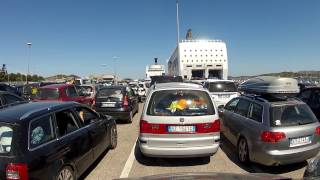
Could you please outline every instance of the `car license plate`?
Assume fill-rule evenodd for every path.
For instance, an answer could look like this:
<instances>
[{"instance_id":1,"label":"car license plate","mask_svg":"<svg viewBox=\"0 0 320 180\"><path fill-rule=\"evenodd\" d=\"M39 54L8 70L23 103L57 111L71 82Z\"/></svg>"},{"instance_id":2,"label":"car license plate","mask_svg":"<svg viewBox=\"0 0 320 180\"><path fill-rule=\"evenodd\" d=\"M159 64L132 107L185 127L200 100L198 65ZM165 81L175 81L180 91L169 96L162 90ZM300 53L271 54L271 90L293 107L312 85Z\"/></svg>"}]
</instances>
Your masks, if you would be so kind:
<instances>
[{"instance_id":1,"label":"car license plate","mask_svg":"<svg viewBox=\"0 0 320 180\"><path fill-rule=\"evenodd\" d=\"M304 137L294 138L290 139L290 147L302 146L303 145L310 144L311 142L311 136L308 136Z\"/></svg>"},{"instance_id":2,"label":"car license plate","mask_svg":"<svg viewBox=\"0 0 320 180\"><path fill-rule=\"evenodd\" d=\"M115 107L115 103L103 103L102 102L101 107Z\"/></svg>"},{"instance_id":3,"label":"car license plate","mask_svg":"<svg viewBox=\"0 0 320 180\"><path fill-rule=\"evenodd\" d=\"M195 132L195 126L168 126L168 132L177 133L191 133Z\"/></svg>"},{"instance_id":4,"label":"car license plate","mask_svg":"<svg viewBox=\"0 0 320 180\"><path fill-rule=\"evenodd\" d=\"M222 95L218 95L219 98L229 98L230 96L231 95L223 94Z\"/></svg>"}]
</instances>

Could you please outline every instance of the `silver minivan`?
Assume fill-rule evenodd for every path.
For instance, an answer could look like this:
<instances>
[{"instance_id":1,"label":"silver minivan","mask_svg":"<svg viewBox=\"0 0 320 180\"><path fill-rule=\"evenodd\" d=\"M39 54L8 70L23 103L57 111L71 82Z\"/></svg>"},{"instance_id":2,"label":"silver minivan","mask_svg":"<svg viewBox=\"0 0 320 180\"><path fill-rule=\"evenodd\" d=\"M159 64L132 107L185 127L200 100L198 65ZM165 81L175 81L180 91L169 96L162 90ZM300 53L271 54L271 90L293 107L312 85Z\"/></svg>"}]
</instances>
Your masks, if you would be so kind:
<instances>
[{"instance_id":1,"label":"silver minivan","mask_svg":"<svg viewBox=\"0 0 320 180\"><path fill-rule=\"evenodd\" d=\"M220 134L220 122L216 108L209 94L209 92L200 85L185 83L163 83L153 85L149 90L148 96L142 113L140 123L139 146L143 155L151 157L201 157L213 155L219 148Z\"/></svg>"}]
</instances>

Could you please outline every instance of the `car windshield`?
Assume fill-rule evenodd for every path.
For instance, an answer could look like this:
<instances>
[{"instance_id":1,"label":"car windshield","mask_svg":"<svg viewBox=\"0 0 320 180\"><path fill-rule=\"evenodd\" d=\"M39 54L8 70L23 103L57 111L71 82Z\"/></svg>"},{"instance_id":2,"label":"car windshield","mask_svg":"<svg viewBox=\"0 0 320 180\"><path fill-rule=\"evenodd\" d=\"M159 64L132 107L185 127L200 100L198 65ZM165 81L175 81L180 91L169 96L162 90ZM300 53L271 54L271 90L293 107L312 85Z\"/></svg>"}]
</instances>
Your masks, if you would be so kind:
<instances>
[{"instance_id":1,"label":"car windshield","mask_svg":"<svg viewBox=\"0 0 320 180\"><path fill-rule=\"evenodd\" d=\"M104 89L100 89L96 96L98 97L96 98L111 97L118 98L122 98L123 96L122 91L121 89L111 88L106 88Z\"/></svg>"},{"instance_id":2,"label":"car windshield","mask_svg":"<svg viewBox=\"0 0 320 180\"><path fill-rule=\"evenodd\" d=\"M4 124L0 123L0 155L2 154L9 153L11 152L11 148L13 135L13 128L11 126Z\"/></svg>"},{"instance_id":3,"label":"car windshield","mask_svg":"<svg viewBox=\"0 0 320 180\"><path fill-rule=\"evenodd\" d=\"M235 83L231 82L210 82L208 88L209 91L212 92L237 92L237 89Z\"/></svg>"},{"instance_id":4,"label":"car windshield","mask_svg":"<svg viewBox=\"0 0 320 180\"><path fill-rule=\"evenodd\" d=\"M291 126L301 125L313 123L318 121L312 112L307 105L303 104L298 104L300 105L290 105L278 106L274 106L270 108L270 123L272 127Z\"/></svg>"},{"instance_id":5,"label":"car windshield","mask_svg":"<svg viewBox=\"0 0 320 180\"><path fill-rule=\"evenodd\" d=\"M153 116L196 116L211 115L215 114L214 108L209 96L206 92L202 91L192 90L165 90L161 91L156 91L152 96L148 107L147 114Z\"/></svg>"},{"instance_id":6,"label":"car windshield","mask_svg":"<svg viewBox=\"0 0 320 180\"><path fill-rule=\"evenodd\" d=\"M59 90L57 89L41 88L40 88L37 93L36 96L37 99L49 99L47 100L54 99L58 99L59 97Z\"/></svg>"}]
</instances>

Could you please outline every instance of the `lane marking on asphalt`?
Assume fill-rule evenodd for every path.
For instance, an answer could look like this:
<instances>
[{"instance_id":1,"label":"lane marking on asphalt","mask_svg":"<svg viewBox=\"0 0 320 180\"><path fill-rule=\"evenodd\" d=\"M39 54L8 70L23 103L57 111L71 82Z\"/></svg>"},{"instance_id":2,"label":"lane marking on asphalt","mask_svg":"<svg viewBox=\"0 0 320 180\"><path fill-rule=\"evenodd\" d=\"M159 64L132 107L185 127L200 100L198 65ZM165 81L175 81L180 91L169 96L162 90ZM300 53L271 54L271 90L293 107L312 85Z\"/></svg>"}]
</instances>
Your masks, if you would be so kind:
<instances>
[{"instance_id":1,"label":"lane marking on asphalt","mask_svg":"<svg viewBox=\"0 0 320 180\"><path fill-rule=\"evenodd\" d=\"M132 168L133 162L134 164L135 157L134 153L135 151L137 139L136 139L133 147L132 148L129 156L121 173L120 178L126 178L128 177L130 172Z\"/></svg>"}]
</instances>

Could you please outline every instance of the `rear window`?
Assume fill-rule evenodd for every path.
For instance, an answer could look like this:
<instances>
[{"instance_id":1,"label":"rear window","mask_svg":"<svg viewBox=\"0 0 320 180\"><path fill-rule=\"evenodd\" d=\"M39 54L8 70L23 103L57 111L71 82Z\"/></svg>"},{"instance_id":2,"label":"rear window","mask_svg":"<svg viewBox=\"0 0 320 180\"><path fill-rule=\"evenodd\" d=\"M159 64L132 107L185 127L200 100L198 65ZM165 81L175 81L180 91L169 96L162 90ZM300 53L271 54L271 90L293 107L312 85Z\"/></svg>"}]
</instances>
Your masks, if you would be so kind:
<instances>
[{"instance_id":1,"label":"rear window","mask_svg":"<svg viewBox=\"0 0 320 180\"><path fill-rule=\"evenodd\" d=\"M12 152L11 151L11 147L13 134L13 130L11 126L7 125L0 124L0 154L4 154Z\"/></svg>"},{"instance_id":2,"label":"rear window","mask_svg":"<svg viewBox=\"0 0 320 180\"><path fill-rule=\"evenodd\" d=\"M57 89L52 89L43 88L39 89L36 95L36 98L39 99L58 99L59 97L59 90Z\"/></svg>"},{"instance_id":3,"label":"rear window","mask_svg":"<svg viewBox=\"0 0 320 180\"><path fill-rule=\"evenodd\" d=\"M122 95L122 90L120 89L115 89L109 88L107 89L103 89L99 90L98 94L97 92L97 96L98 98L107 97L111 97L122 98L123 94Z\"/></svg>"},{"instance_id":4,"label":"rear window","mask_svg":"<svg viewBox=\"0 0 320 180\"><path fill-rule=\"evenodd\" d=\"M318 121L312 112L306 104L298 104L300 105L295 105L275 106L270 108L270 119L271 123L269 124L273 127L290 126L291 126L308 124L313 123Z\"/></svg>"},{"instance_id":5,"label":"rear window","mask_svg":"<svg viewBox=\"0 0 320 180\"><path fill-rule=\"evenodd\" d=\"M161 91L154 92L152 96L148 107L147 114L153 116L194 116L211 115L215 115L214 107L211 100L209 96L206 92L202 91L190 90L165 90Z\"/></svg>"},{"instance_id":6,"label":"rear window","mask_svg":"<svg viewBox=\"0 0 320 180\"><path fill-rule=\"evenodd\" d=\"M208 86L208 90L211 92L237 92L237 90L236 85L232 82L210 82Z\"/></svg>"}]
</instances>

